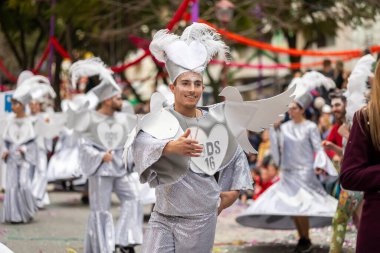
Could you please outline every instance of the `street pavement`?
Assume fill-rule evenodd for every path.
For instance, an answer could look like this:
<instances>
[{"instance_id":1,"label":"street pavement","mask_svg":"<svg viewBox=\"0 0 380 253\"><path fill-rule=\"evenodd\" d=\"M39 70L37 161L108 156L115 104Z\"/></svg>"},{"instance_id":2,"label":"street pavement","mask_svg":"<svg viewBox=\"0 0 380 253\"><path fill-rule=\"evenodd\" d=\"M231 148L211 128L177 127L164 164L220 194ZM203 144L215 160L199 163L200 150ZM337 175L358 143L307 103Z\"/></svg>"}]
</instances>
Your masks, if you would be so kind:
<instances>
[{"instance_id":1,"label":"street pavement","mask_svg":"<svg viewBox=\"0 0 380 253\"><path fill-rule=\"evenodd\" d=\"M32 223L18 225L0 224L0 242L6 245L16 253L76 253L83 252L83 242L86 224L89 213L89 207L81 204L80 199L80 193L74 192L51 192L49 194L51 201L51 205L37 214ZM273 253L277 252L282 253L292 252L297 241L297 236L296 231L290 230L285 231L273 230L265 230L243 227L235 222L236 215L246 207L241 204L236 204L228 209L223 211L219 217L213 253ZM328 252L328 247L331 234L331 227L320 229L311 229L311 238L314 244L314 253L323 253ZM354 252L352 247L355 243L355 230L350 224L345 244L345 248L346 252ZM113 199L112 210L114 217L118 217L118 202L116 197ZM144 211L147 215L152 207L144 206ZM0 209L2 209L2 202L0 202ZM137 252L141 251L137 246Z\"/></svg>"}]
</instances>

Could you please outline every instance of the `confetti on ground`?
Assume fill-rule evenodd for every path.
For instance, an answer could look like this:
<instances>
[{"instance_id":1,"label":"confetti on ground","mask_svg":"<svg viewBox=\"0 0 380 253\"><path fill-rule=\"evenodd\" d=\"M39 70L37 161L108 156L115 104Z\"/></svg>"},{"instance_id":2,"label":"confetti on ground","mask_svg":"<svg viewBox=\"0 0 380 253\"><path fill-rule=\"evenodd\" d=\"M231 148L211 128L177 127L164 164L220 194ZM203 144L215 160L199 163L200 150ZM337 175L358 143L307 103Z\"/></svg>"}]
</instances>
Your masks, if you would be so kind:
<instances>
[{"instance_id":1,"label":"confetti on ground","mask_svg":"<svg viewBox=\"0 0 380 253\"><path fill-rule=\"evenodd\" d=\"M71 248L66 248L66 253L78 253L75 249Z\"/></svg>"}]
</instances>

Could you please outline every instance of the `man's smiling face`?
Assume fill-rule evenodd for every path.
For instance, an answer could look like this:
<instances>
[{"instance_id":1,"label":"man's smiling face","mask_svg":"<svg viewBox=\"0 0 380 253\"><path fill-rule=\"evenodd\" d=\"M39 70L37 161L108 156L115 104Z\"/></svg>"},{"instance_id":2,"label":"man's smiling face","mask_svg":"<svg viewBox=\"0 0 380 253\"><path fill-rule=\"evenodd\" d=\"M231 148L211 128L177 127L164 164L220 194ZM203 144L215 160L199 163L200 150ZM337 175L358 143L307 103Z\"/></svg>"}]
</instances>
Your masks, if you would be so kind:
<instances>
[{"instance_id":1,"label":"man's smiling face","mask_svg":"<svg viewBox=\"0 0 380 253\"><path fill-rule=\"evenodd\" d=\"M201 96L204 89L204 86L201 74L194 72L189 71L179 75L175 81L175 83L170 85L170 88L174 95L175 100L175 104L185 108L190 109L195 108Z\"/></svg>"}]
</instances>

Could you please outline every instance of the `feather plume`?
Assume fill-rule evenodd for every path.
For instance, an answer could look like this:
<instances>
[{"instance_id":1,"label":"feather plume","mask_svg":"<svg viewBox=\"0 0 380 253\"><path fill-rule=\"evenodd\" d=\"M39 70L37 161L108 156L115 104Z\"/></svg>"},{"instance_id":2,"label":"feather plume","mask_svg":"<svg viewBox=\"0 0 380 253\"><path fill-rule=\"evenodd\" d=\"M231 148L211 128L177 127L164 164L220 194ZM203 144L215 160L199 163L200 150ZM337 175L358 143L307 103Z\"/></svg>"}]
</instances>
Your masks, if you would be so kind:
<instances>
[{"instance_id":1,"label":"feather plume","mask_svg":"<svg viewBox=\"0 0 380 253\"><path fill-rule=\"evenodd\" d=\"M22 82L18 87L16 90L17 91L16 96L16 97L21 95L19 94L24 94L29 93L32 99L40 99L44 96L48 94L53 98L57 97L55 92L51 86L49 79L44 76L39 75L35 75L35 76L30 77Z\"/></svg>"},{"instance_id":2,"label":"feather plume","mask_svg":"<svg viewBox=\"0 0 380 253\"><path fill-rule=\"evenodd\" d=\"M333 80L316 71L311 71L306 73L301 77L297 77L293 79L292 80L288 87L289 88L294 87L292 86L296 85L296 90L294 94L296 95L296 98L298 98L305 94L306 92L310 92L318 87L324 86L327 90L334 89L336 86Z\"/></svg>"},{"instance_id":3,"label":"feather plume","mask_svg":"<svg viewBox=\"0 0 380 253\"><path fill-rule=\"evenodd\" d=\"M38 84L42 84L49 85L50 87L50 82L48 78L44 76L40 75L37 75L30 77L22 82L19 86L23 86L26 85L26 86L37 83Z\"/></svg>"},{"instance_id":4,"label":"feather plume","mask_svg":"<svg viewBox=\"0 0 380 253\"><path fill-rule=\"evenodd\" d=\"M355 112L361 108L366 105L366 95L368 91L367 84L368 77L372 76L373 74L371 71L372 65L376 60L369 54L362 57L356 64L351 74L348 79L348 82L346 95L347 99L346 114L346 118L349 123L351 123Z\"/></svg>"},{"instance_id":5,"label":"feather plume","mask_svg":"<svg viewBox=\"0 0 380 253\"><path fill-rule=\"evenodd\" d=\"M55 98L56 96L56 94L53 88L49 85L43 84L39 84L37 88L32 91L31 92L32 99L36 99L37 100L42 99L45 95L49 94L52 98Z\"/></svg>"},{"instance_id":6,"label":"feather plume","mask_svg":"<svg viewBox=\"0 0 380 253\"><path fill-rule=\"evenodd\" d=\"M184 31L181 36L181 40L185 41L189 45L192 41L197 41L203 44L206 48L208 57L206 58L208 63L214 56L218 54L223 57L224 60L229 61L230 57L229 47L221 40L221 36L216 30L209 26L205 24L199 23L194 23L187 27Z\"/></svg>"},{"instance_id":7,"label":"feather plume","mask_svg":"<svg viewBox=\"0 0 380 253\"><path fill-rule=\"evenodd\" d=\"M165 46L166 46L175 41L179 39L179 36L170 33L168 29L162 29L157 32L154 36L152 42L151 42L149 47L150 51L155 58L159 61L161 62L165 62L167 60L166 55L164 50Z\"/></svg>"},{"instance_id":8,"label":"feather plume","mask_svg":"<svg viewBox=\"0 0 380 253\"><path fill-rule=\"evenodd\" d=\"M99 85L103 84L108 82L116 87L118 87L113 77L112 78L113 71L107 68L106 66L100 58L96 57L92 58L90 58L85 60L81 60L74 63L70 68L71 82L74 88L75 86L76 88L76 84L80 77L87 76L94 76L98 75L101 82Z\"/></svg>"},{"instance_id":9,"label":"feather plume","mask_svg":"<svg viewBox=\"0 0 380 253\"><path fill-rule=\"evenodd\" d=\"M27 79L34 76L33 72L32 72L28 70L23 70L25 71L22 71L19 75L17 79L17 87L18 87Z\"/></svg>"},{"instance_id":10,"label":"feather plume","mask_svg":"<svg viewBox=\"0 0 380 253\"><path fill-rule=\"evenodd\" d=\"M336 86L333 80L332 79L325 76L321 73L316 71L312 71L305 73L302 77L303 83L309 91L310 91L318 87L324 86L326 89L327 90L334 89Z\"/></svg>"}]
</instances>

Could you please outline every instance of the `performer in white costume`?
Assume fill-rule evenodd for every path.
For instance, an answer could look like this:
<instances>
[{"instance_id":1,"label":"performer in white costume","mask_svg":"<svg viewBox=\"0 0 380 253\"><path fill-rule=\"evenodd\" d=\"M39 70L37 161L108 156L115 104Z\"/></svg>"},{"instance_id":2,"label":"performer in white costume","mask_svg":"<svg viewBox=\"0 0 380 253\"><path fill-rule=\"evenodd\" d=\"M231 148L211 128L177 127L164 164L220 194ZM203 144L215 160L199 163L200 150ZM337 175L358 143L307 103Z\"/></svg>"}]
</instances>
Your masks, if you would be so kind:
<instances>
[{"instance_id":1,"label":"performer in white costume","mask_svg":"<svg viewBox=\"0 0 380 253\"><path fill-rule=\"evenodd\" d=\"M142 183L148 182L150 186L156 188L156 204L145 235L142 253L169 253L211 252L213 244L218 213L232 204L237 198L241 189L252 189L252 181L246 156L243 151L256 152L249 143L246 130L259 131L273 123L286 108L291 99L292 90L273 99L251 102L244 102L239 92L230 86L221 92L226 98L226 102L205 108L196 108L204 88L202 73L213 56L219 52L224 56L229 50L220 39L215 30L204 24L195 23L185 29L180 37L161 30L156 33L149 49L158 61L165 62L171 81L170 88L174 95L174 106L164 107L167 101L159 92L152 95L150 106L150 113L143 117L129 137L125 147L125 153L132 149L134 161Z\"/></svg>"},{"instance_id":2,"label":"performer in white costume","mask_svg":"<svg viewBox=\"0 0 380 253\"><path fill-rule=\"evenodd\" d=\"M42 208L46 205L50 204L49 197L47 191L47 168L48 163L47 158L48 153L52 148L52 139L43 137L42 135L37 135L37 141L39 156L39 160L37 165L32 176L32 191L37 201L38 208ZM46 99L48 94L51 98L55 98L56 95L50 84L49 80L43 76L36 75L25 80L22 85L32 85L35 83L45 83L46 89L42 90L34 95L32 100L29 103L30 112L32 120L34 125L42 121L44 121L52 127L55 127L51 124L55 117L50 117L55 112L46 113L42 111L42 106Z\"/></svg>"},{"instance_id":3,"label":"performer in white costume","mask_svg":"<svg viewBox=\"0 0 380 253\"><path fill-rule=\"evenodd\" d=\"M101 83L89 91L88 95L98 100L99 104L97 111L83 112L76 125L76 130L81 132L82 138L80 146L80 167L88 177L89 181L90 205L91 211L87 227L84 253L110 253L115 251L116 244L122 252L134 252L133 246L142 243L142 224L143 220L137 183L122 160L123 146L130 131L136 124L136 119L120 112L122 108L121 90L112 77L111 72L107 70L98 57L74 63L70 70L74 82L81 76L99 75ZM113 225L113 218L110 212L111 195L114 190L121 202L121 212L116 226Z\"/></svg>"},{"instance_id":4,"label":"performer in white costume","mask_svg":"<svg viewBox=\"0 0 380 253\"><path fill-rule=\"evenodd\" d=\"M266 191L246 210L241 215L237 217L237 222L245 226L270 229L290 229L297 228L300 238L297 246L294 252L309 252L312 246L309 237L309 227L321 227L331 224L332 218L336 210L337 202L334 198L327 194L315 173L314 169L323 169L331 175L338 175L321 146L321 138L316 124L304 118L304 111L311 103L313 99L307 88L297 95L294 102L289 105L289 115L291 119L276 129L272 128L270 130L271 152L275 159L281 170L280 181L273 185ZM314 73L310 73L311 75L315 74L319 79L321 74ZM313 86L309 81L306 85Z\"/></svg>"},{"instance_id":5,"label":"performer in white costume","mask_svg":"<svg viewBox=\"0 0 380 253\"><path fill-rule=\"evenodd\" d=\"M32 123L32 119L26 115L25 108L32 99L32 92L38 85L33 86L21 85L16 89L12 99L12 110L16 115L9 119L4 126L2 158L6 163L6 183L7 187L5 192L2 217L2 222L19 223L26 223L31 221L36 211L38 210L36 200L32 194L31 183L31 174L38 163L38 149L36 141L36 135L34 127Z\"/></svg>"},{"instance_id":6,"label":"performer in white costume","mask_svg":"<svg viewBox=\"0 0 380 253\"><path fill-rule=\"evenodd\" d=\"M87 180L85 176L80 169L79 164L79 133L68 127L68 125L73 124L70 120L76 120L69 117L68 118L65 125L61 130L58 136L58 140L55 145L54 152L49 161L48 168L48 182L59 180L71 180L79 178L72 183L80 184L84 184ZM69 108L73 108L75 110L84 104L87 100L85 94L78 94L71 100L63 100L61 104L62 111L67 115L69 115ZM67 163L68 160L71 163Z\"/></svg>"}]
</instances>

